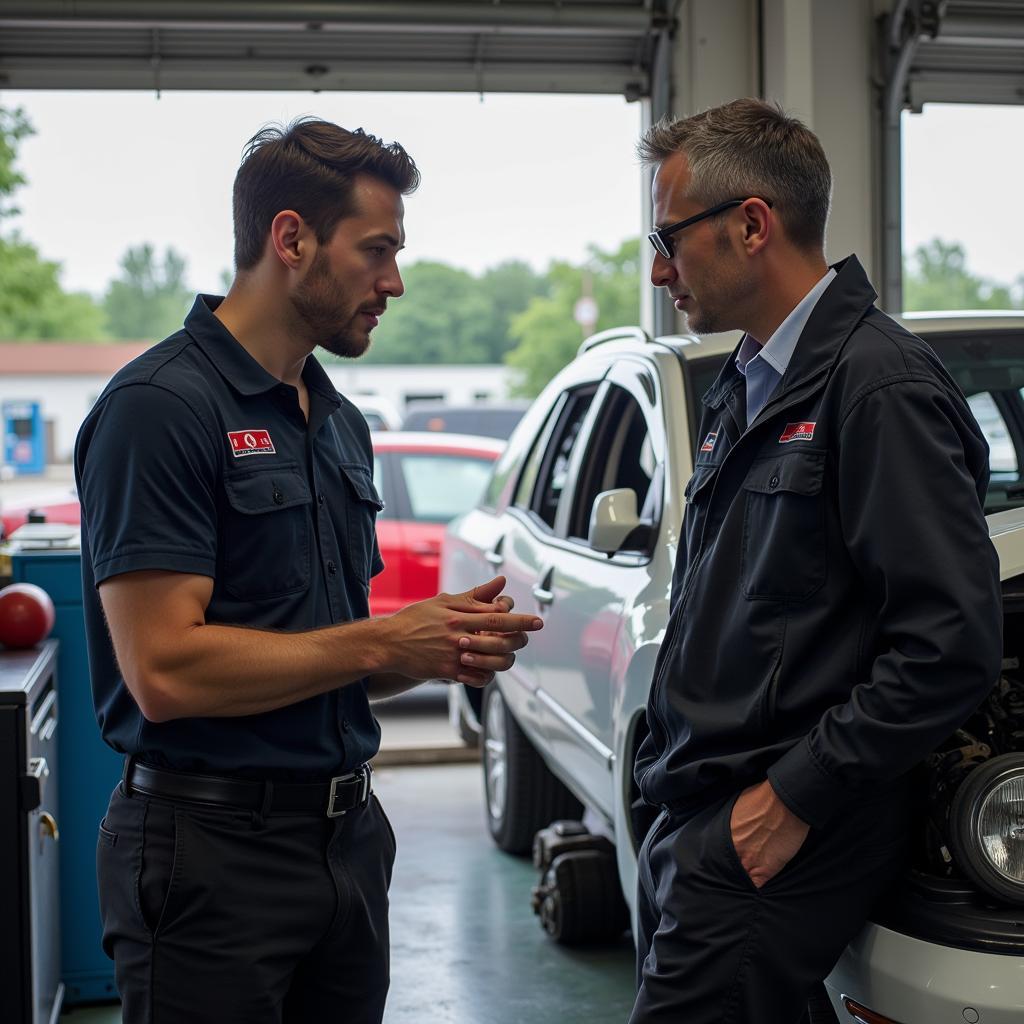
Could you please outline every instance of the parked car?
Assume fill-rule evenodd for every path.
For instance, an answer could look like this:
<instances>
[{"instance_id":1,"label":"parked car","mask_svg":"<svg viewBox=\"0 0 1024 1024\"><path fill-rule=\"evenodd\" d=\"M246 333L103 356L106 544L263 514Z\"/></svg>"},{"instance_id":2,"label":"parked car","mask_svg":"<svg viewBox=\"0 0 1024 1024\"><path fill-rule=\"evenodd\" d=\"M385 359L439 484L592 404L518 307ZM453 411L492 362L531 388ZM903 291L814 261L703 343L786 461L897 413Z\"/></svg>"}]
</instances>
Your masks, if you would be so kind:
<instances>
[{"instance_id":1,"label":"parked car","mask_svg":"<svg viewBox=\"0 0 1024 1024\"><path fill-rule=\"evenodd\" d=\"M417 404L408 411L402 424L402 429L406 431L450 432L507 439L530 406L528 401L522 400L499 404L485 403L463 406L428 403Z\"/></svg>"},{"instance_id":2,"label":"parked car","mask_svg":"<svg viewBox=\"0 0 1024 1024\"><path fill-rule=\"evenodd\" d=\"M491 438L387 431L372 435L374 458L374 483L386 506L377 518L377 539L386 567L371 583L370 608L372 615L390 614L408 604L437 594L441 547L447 522L477 504L496 460L506 446Z\"/></svg>"},{"instance_id":3,"label":"parked car","mask_svg":"<svg viewBox=\"0 0 1024 1024\"><path fill-rule=\"evenodd\" d=\"M14 504L0 500L0 539L9 538L14 530L28 522L31 515L33 519L42 518L45 522L75 525L80 525L80 507L77 494L73 488L68 492L63 494L46 496L34 501L17 500Z\"/></svg>"},{"instance_id":4,"label":"parked car","mask_svg":"<svg viewBox=\"0 0 1024 1024\"><path fill-rule=\"evenodd\" d=\"M637 851L657 810L644 807L632 777L636 752L646 733L645 709L655 660L668 618L671 578L697 436L699 399L714 380L737 338L648 337L638 329L620 329L593 336L542 394L514 433L477 508L452 522L445 547L440 586L456 592L485 572L502 571L519 610L542 613L547 626L484 693L481 712L486 823L495 842L506 851L524 853L553 819L581 817L614 842L611 874L634 911ZM819 1020L913 1024L962 1021L1007 1024L1024 1016L1024 662L1024 320L1001 316L914 318L907 326L928 338L962 388L991 443L991 472L986 511L1003 578L1006 654L1003 677L985 706L922 765L912 870L843 955L826 983L827 999L814 1008ZM589 907L588 932L599 933L603 923L594 916L608 872L549 873L535 894L535 905L552 934L573 934L567 919ZM551 844L579 842L572 830L544 830L536 839L535 859L549 864ZM450 688L465 728L474 724L473 710L462 688ZM608 927L615 928L616 908L606 900ZM575 887L559 901L559 884Z\"/></svg>"},{"instance_id":5,"label":"parked car","mask_svg":"<svg viewBox=\"0 0 1024 1024\"><path fill-rule=\"evenodd\" d=\"M401 417L397 408L390 400L378 396L352 395L350 399L362 413L371 431L399 430L401 426Z\"/></svg>"}]
</instances>

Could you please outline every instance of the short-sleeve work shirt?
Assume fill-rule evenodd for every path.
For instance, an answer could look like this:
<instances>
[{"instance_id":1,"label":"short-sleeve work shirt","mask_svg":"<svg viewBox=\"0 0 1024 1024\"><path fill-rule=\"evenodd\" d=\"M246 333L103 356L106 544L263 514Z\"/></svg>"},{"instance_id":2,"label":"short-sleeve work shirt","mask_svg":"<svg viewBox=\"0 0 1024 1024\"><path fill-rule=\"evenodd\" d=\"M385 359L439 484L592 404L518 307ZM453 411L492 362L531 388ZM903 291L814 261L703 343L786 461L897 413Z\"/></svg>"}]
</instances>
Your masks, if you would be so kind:
<instances>
[{"instance_id":1,"label":"short-sleeve work shirt","mask_svg":"<svg viewBox=\"0 0 1024 1024\"><path fill-rule=\"evenodd\" d=\"M283 780L320 780L355 767L377 753L380 731L371 713L364 680L270 712L242 717L192 718L153 723L145 719L122 681L96 588L114 575L143 570L163 570L208 576L214 580L206 623L301 632L368 616L369 580L383 568L375 537L375 516L382 506L374 486L369 431L360 411L338 394L320 364L310 355L302 372L309 398L308 423L299 405L298 391L263 370L214 315L219 298L199 295L182 329L116 373L83 423L76 447L76 475L81 499L84 599L94 703L103 738L115 749L164 768ZM242 638L238 658L246 658Z\"/></svg>"}]
</instances>

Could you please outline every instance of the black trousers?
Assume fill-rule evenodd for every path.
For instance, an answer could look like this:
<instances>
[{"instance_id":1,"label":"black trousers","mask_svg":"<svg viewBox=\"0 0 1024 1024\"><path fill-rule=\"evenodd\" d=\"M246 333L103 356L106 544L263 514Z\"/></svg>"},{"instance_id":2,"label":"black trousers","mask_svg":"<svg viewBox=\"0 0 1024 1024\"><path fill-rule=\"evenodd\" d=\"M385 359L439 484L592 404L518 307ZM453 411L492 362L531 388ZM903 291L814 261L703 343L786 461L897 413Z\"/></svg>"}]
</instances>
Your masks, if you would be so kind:
<instances>
[{"instance_id":1,"label":"black trousers","mask_svg":"<svg viewBox=\"0 0 1024 1024\"><path fill-rule=\"evenodd\" d=\"M377 799L340 817L272 814L262 819L250 812L209 808L126 793L119 784L100 827L97 859L104 950L113 959L125 1024L320 1024L380 1024L389 984L388 890L395 853L394 836Z\"/></svg>"},{"instance_id":2,"label":"black trousers","mask_svg":"<svg viewBox=\"0 0 1024 1024\"><path fill-rule=\"evenodd\" d=\"M810 992L829 973L845 947L862 926L875 901L905 866L909 832L909 788L901 782L882 796L858 801L837 814L825 829L811 831L798 854L759 891L744 870L731 839L730 818L738 793L683 821L663 811L642 846L638 864L638 994L629 1024L796 1024L803 1020Z\"/></svg>"}]
</instances>

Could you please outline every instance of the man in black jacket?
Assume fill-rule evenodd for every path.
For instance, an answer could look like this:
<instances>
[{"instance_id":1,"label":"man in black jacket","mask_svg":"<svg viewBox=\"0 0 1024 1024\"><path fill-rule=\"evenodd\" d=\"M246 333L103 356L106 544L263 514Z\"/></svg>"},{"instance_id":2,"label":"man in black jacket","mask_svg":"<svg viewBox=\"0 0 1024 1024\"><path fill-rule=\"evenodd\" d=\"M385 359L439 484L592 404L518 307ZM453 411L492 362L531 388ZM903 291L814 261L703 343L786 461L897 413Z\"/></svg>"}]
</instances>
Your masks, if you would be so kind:
<instances>
[{"instance_id":1,"label":"man in black jacket","mask_svg":"<svg viewBox=\"0 0 1024 1024\"><path fill-rule=\"evenodd\" d=\"M655 166L652 282L668 290L697 334L740 328L746 334L706 396L674 579L670 620L647 707L650 734L637 757L636 776L646 802L663 808L639 855L638 997L630 1023L796 1024L810 991L829 971L880 893L905 863L909 801L906 773L974 711L998 678L1002 648L998 566L982 511L988 476L987 446L963 396L929 347L874 307L875 293L853 255L830 268L823 255L832 176L819 141L804 125L760 100L740 100L687 119L658 123L641 140L641 156Z\"/></svg>"}]
</instances>

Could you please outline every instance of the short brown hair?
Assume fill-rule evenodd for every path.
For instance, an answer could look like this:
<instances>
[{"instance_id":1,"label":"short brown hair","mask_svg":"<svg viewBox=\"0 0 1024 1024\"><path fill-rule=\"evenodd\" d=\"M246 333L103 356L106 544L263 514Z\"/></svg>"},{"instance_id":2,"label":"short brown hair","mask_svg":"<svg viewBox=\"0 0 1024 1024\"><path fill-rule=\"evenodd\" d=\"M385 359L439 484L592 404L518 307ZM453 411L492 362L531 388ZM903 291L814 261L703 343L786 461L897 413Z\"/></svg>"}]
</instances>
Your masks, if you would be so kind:
<instances>
[{"instance_id":1,"label":"short brown hair","mask_svg":"<svg viewBox=\"0 0 1024 1024\"><path fill-rule=\"evenodd\" d=\"M273 218L282 210L293 209L314 229L319 243L329 240L338 222L354 212L353 191L355 176L365 173L390 184L405 196L416 190L421 177L413 160L398 142L387 143L360 128L352 132L327 121L302 117L286 127L274 125L264 127L248 141L233 187L236 270L252 269L261 258Z\"/></svg>"},{"instance_id":2,"label":"short brown hair","mask_svg":"<svg viewBox=\"0 0 1024 1024\"><path fill-rule=\"evenodd\" d=\"M832 177L828 162L818 137L799 120L786 114L780 106L755 99L739 99L684 119L664 118L646 131L638 145L638 154L645 163L660 163L677 152L687 155L691 177L688 194L708 207L733 198L756 196L773 201L773 209L792 243L802 249L823 249L831 196Z\"/></svg>"}]
</instances>

